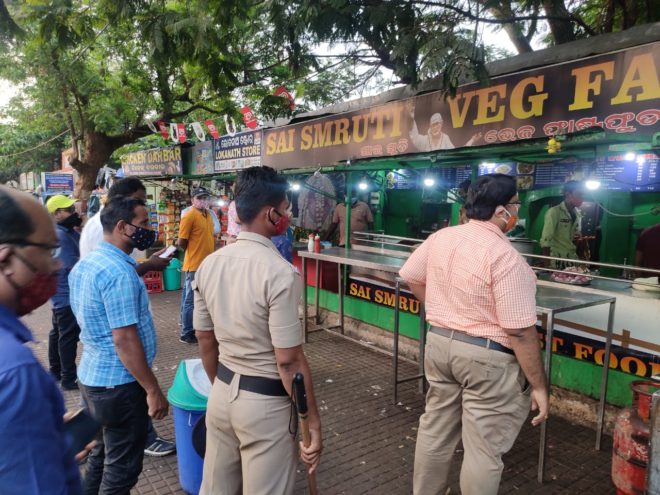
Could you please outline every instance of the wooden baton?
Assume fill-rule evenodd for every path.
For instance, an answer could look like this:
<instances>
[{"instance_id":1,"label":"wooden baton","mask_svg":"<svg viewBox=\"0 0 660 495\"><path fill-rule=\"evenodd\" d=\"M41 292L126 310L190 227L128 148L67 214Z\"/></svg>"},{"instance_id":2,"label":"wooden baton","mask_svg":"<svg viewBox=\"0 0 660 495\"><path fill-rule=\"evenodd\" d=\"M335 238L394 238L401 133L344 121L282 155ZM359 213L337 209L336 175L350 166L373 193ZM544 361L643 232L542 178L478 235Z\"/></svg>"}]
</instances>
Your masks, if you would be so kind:
<instances>
[{"instance_id":1,"label":"wooden baton","mask_svg":"<svg viewBox=\"0 0 660 495\"><path fill-rule=\"evenodd\" d=\"M303 445L306 447L310 445L311 439L308 422L308 411L307 400L304 381L304 377L302 373L296 373L294 377L292 385L294 397L301 429ZM307 473L308 486L310 495L317 495L318 493L316 486L316 477L315 472L311 474Z\"/></svg>"}]
</instances>

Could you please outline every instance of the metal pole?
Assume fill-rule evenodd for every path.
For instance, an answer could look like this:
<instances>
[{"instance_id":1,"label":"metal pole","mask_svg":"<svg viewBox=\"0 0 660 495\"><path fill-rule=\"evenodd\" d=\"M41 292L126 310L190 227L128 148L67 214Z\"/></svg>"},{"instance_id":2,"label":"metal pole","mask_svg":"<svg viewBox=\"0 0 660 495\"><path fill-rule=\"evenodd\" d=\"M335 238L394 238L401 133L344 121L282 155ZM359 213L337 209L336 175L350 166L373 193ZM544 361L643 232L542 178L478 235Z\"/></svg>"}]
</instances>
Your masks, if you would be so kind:
<instances>
[{"instance_id":1,"label":"metal pole","mask_svg":"<svg viewBox=\"0 0 660 495\"><path fill-rule=\"evenodd\" d=\"M548 394L550 394L551 382L552 347L552 343L554 326L554 311L548 312L546 335L545 358L545 369L547 380ZM543 483L545 457L546 451L547 425L547 420L541 424L538 470L537 479L538 483Z\"/></svg>"},{"instance_id":2,"label":"metal pole","mask_svg":"<svg viewBox=\"0 0 660 495\"><path fill-rule=\"evenodd\" d=\"M393 398L393 403L397 405L398 399L398 355L399 333L399 321L400 313L399 315L400 291L400 281L397 277L395 284L395 297L394 320L393 349L393 389L394 393Z\"/></svg>"},{"instance_id":3,"label":"metal pole","mask_svg":"<svg viewBox=\"0 0 660 495\"><path fill-rule=\"evenodd\" d=\"M345 207L346 212L345 217L345 248L349 249L351 245L351 238L350 240L351 232L350 226L351 220L351 212L352 192L353 182L352 184L353 174L350 172L348 172L346 178L346 184Z\"/></svg>"},{"instance_id":4,"label":"metal pole","mask_svg":"<svg viewBox=\"0 0 660 495\"><path fill-rule=\"evenodd\" d=\"M320 293L320 262L317 258L315 266L315 322L317 325L320 324L319 299Z\"/></svg>"},{"instance_id":5,"label":"metal pole","mask_svg":"<svg viewBox=\"0 0 660 495\"><path fill-rule=\"evenodd\" d=\"M344 312L343 289L343 280L342 276L343 268L341 264L337 264L338 282L338 303L339 321L340 331L343 336L344 334Z\"/></svg>"},{"instance_id":6,"label":"metal pole","mask_svg":"<svg viewBox=\"0 0 660 495\"><path fill-rule=\"evenodd\" d=\"M302 270L303 304L303 324L304 342L308 344L308 310L307 303L308 299L307 294L307 258L301 256L302 264Z\"/></svg>"},{"instance_id":7,"label":"metal pole","mask_svg":"<svg viewBox=\"0 0 660 495\"><path fill-rule=\"evenodd\" d=\"M599 404L597 423L597 432L595 449L600 451L604 423L605 407L608 384L609 368L611 349L611 345L613 333L613 324L616 300L610 302L608 317L607 333L606 337L605 352L603 358L603 366L600 391Z\"/></svg>"},{"instance_id":8,"label":"metal pole","mask_svg":"<svg viewBox=\"0 0 660 495\"><path fill-rule=\"evenodd\" d=\"M424 305L420 303L420 309L419 316L420 320L419 329L419 373L422 377L419 384L419 390L421 394L425 394L426 390L426 381L424 377L425 373L425 352L426 334L426 330L425 309Z\"/></svg>"},{"instance_id":9,"label":"metal pole","mask_svg":"<svg viewBox=\"0 0 660 495\"><path fill-rule=\"evenodd\" d=\"M650 445L649 452L648 475L647 489L648 495L660 495L660 391L653 393L650 426Z\"/></svg>"}]
</instances>

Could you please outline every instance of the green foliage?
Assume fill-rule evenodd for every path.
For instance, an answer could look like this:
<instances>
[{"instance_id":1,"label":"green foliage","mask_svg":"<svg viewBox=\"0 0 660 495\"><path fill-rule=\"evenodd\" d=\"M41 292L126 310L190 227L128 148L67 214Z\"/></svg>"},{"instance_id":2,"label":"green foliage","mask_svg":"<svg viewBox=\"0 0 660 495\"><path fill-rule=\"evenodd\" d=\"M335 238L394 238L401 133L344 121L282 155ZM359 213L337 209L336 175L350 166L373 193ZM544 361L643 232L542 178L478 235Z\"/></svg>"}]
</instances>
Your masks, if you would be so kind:
<instances>
[{"instance_id":1,"label":"green foliage","mask_svg":"<svg viewBox=\"0 0 660 495\"><path fill-rule=\"evenodd\" d=\"M59 166L60 153L64 146L64 137L58 138L43 146L38 147L33 152L6 157L36 146L52 137L47 131L29 127L20 127L15 124L0 124L0 183L12 180L18 180L21 173L31 171L38 172L52 170L54 166Z\"/></svg>"}]
</instances>

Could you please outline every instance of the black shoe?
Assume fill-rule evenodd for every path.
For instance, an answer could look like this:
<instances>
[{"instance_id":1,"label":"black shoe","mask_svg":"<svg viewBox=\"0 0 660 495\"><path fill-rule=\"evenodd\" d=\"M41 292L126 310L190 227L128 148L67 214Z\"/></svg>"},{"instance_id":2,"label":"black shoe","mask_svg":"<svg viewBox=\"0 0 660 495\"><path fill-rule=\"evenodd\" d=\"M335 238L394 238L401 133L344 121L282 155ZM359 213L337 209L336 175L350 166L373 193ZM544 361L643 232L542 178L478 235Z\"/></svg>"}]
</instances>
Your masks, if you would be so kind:
<instances>
[{"instance_id":1,"label":"black shoe","mask_svg":"<svg viewBox=\"0 0 660 495\"><path fill-rule=\"evenodd\" d=\"M179 341L183 343L190 344L197 344L198 342L197 337L196 339L195 335L190 334L188 335L184 335L180 337Z\"/></svg>"},{"instance_id":2,"label":"black shoe","mask_svg":"<svg viewBox=\"0 0 660 495\"><path fill-rule=\"evenodd\" d=\"M69 382L64 382L64 380L61 384L61 388L66 391L80 390L77 381Z\"/></svg>"},{"instance_id":3,"label":"black shoe","mask_svg":"<svg viewBox=\"0 0 660 495\"><path fill-rule=\"evenodd\" d=\"M159 437L157 437L151 444L144 449L144 455L152 457L161 457L166 456L172 454L176 451L176 447L174 443L165 440Z\"/></svg>"}]
</instances>

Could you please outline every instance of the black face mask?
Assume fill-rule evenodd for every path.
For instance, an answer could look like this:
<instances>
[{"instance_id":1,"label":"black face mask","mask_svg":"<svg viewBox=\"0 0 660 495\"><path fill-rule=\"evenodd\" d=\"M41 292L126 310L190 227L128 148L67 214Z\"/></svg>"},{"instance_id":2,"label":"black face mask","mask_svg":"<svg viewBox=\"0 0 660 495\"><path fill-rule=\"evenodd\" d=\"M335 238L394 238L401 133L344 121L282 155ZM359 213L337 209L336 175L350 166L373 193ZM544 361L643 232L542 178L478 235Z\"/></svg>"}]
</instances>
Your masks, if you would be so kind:
<instances>
[{"instance_id":1,"label":"black face mask","mask_svg":"<svg viewBox=\"0 0 660 495\"><path fill-rule=\"evenodd\" d=\"M143 251L151 247L155 242L157 238L157 231L147 229L128 223L136 229L134 233L128 236L131 240L135 248L141 251Z\"/></svg>"},{"instance_id":2,"label":"black face mask","mask_svg":"<svg viewBox=\"0 0 660 495\"><path fill-rule=\"evenodd\" d=\"M70 230L73 230L73 228L81 226L82 220L76 211L76 213L71 214L71 215L57 224Z\"/></svg>"}]
</instances>

